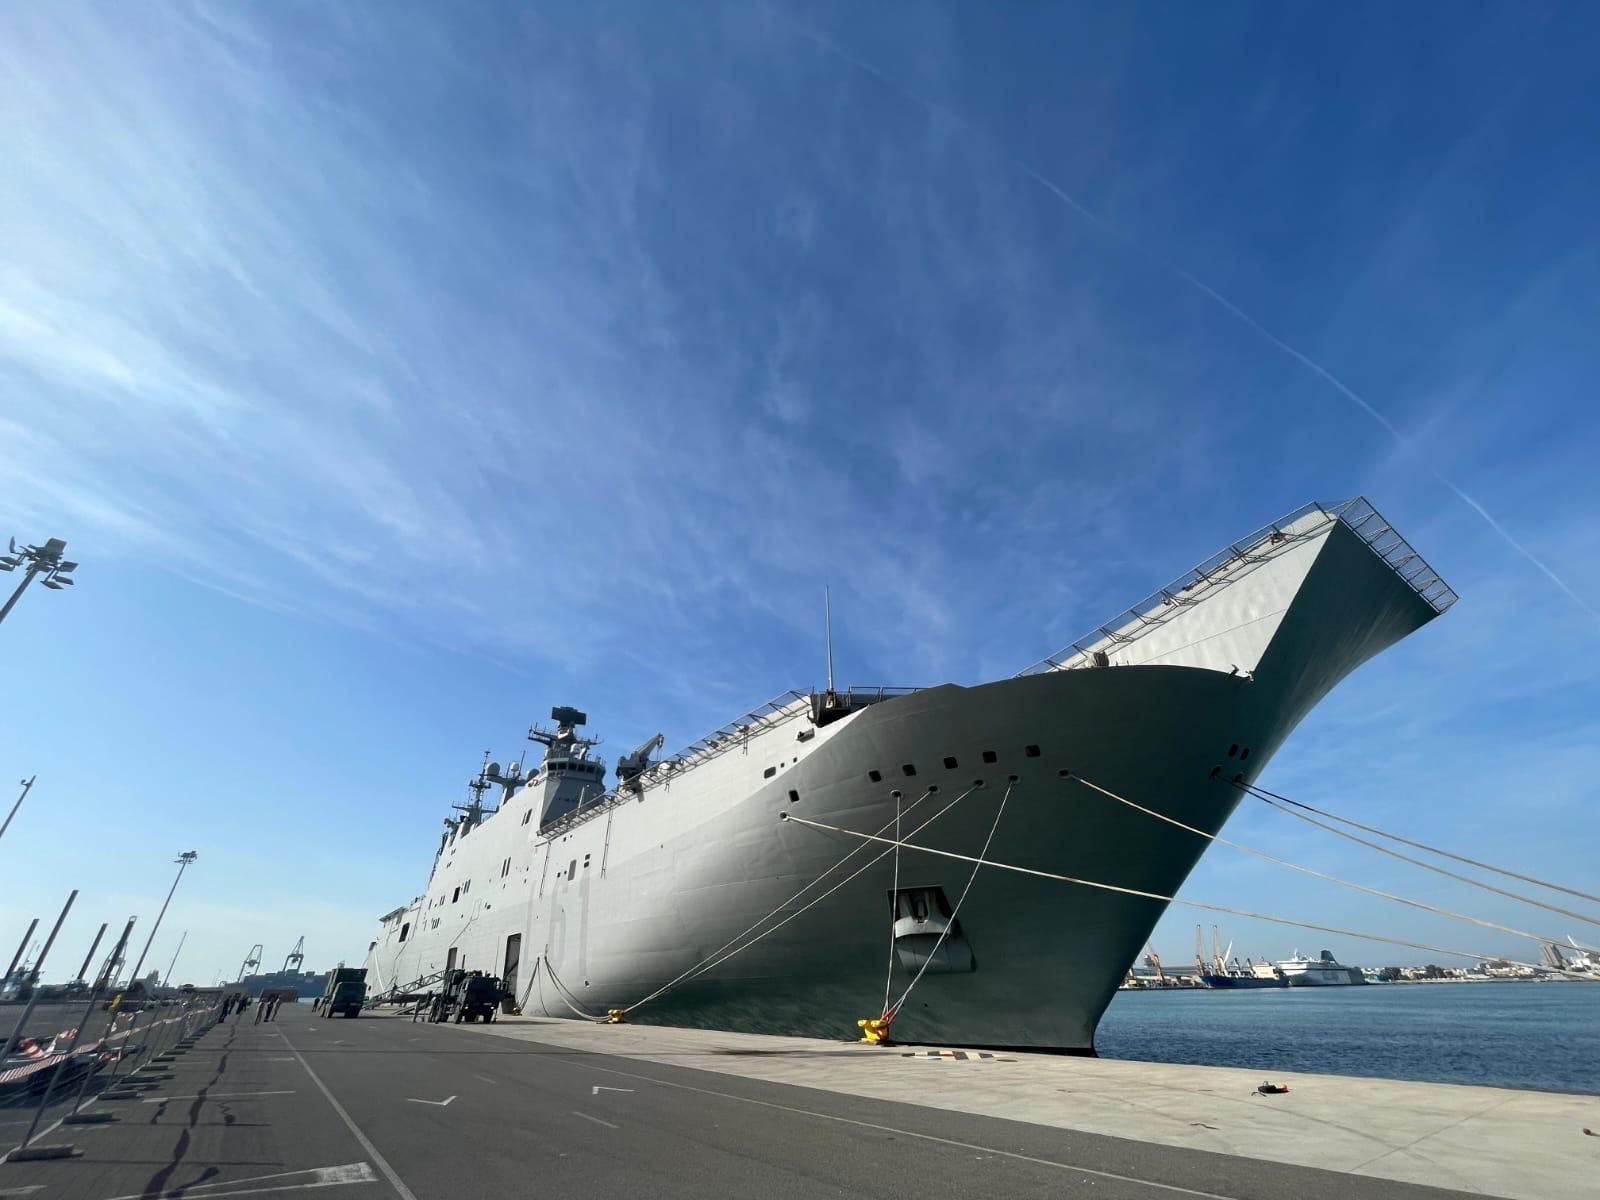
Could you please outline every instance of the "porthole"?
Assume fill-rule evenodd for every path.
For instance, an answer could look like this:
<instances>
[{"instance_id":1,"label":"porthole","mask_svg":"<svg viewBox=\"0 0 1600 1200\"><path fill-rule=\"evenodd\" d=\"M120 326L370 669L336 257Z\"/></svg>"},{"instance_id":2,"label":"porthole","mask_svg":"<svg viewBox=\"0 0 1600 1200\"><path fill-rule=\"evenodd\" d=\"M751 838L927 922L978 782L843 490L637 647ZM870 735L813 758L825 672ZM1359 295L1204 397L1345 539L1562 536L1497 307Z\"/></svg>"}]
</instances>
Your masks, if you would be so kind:
<instances>
[{"instance_id":1,"label":"porthole","mask_svg":"<svg viewBox=\"0 0 1600 1200\"><path fill-rule=\"evenodd\" d=\"M1232 782L1236 784L1242 784L1244 777L1242 773L1238 773L1233 778Z\"/></svg>"},{"instance_id":2,"label":"porthole","mask_svg":"<svg viewBox=\"0 0 1600 1200\"><path fill-rule=\"evenodd\" d=\"M1209 777L1215 779L1219 778L1222 770L1221 765L1217 765L1212 768Z\"/></svg>"},{"instance_id":3,"label":"porthole","mask_svg":"<svg viewBox=\"0 0 1600 1200\"><path fill-rule=\"evenodd\" d=\"M972 780L972 785L973 789L980 789L985 786L985 782L982 778Z\"/></svg>"},{"instance_id":4,"label":"porthole","mask_svg":"<svg viewBox=\"0 0 1600 1200\"><path fill-rule=\"evenodd\" d=\"M1239 745L1236 743L1231 744L1227 752L1227 757L1233 757L1237 755L1239 751Z\"/></svg>"},{"instance_id":5,"label":"porthole","mask_svg":"<svg viewBox=\"0 0 1600 1200\"><path fill-rule=\"evenodd\" d=\"M1247 746L1246 748L1242 749L1239 756L1241 762L1248 758L1250 750Z\"/></svg>"},{"instance_id":6,"label":"porthole","mask_svg":"<svg viewBox=\"0 0 1600 1200\"><path fill-rule=\"evenodd\" d=\"M914 764L907 763L902 765L902 772L907 777L912 777L916 775L917 771Z\"/></svg>"},{"instance_id":7,"label":"porthole","mask_svg":"<svg viewBox=\"0 0 1600 1200\"><path fill-rule=\"evenodd\" d=\"M788 798L791 803L797 803L799 800L799 796L797 790L791 790L788 791Z\"/></svg>"},{"instance_id":8,"label":"porthole","mask_svg":"<svg viewBox=\"0 0 1600 1200\"><path fill-rule=\"evenodd\" d=\"M772 778L776 773L777 768L770 766L763 771L763 778Z\"/></svg>"},{"instance_id":9,"label":"porthole","mask_svg":"<svg viewBox=\"0 0 1600 1200\"><path fill-rule=\"evenodd\" d=\"M982 751L982 761L987 764L993 764L998 761L996 752L989 750Z\"/></svg>"},{"instance_id":10,"label":"porthole","mask_svg":"<svg viewBox=\"0 0 1600 1200\"><path fill-rule=\"evenodd\" d=\"M1011 784L1015 784L1020 781L1020 777L1015 774L1008 775L1008 782Z\"/></svg>"},{"instance_id":11,"label":"porthole","mask_svg":"<svg viewBox=\"0 0 1600 1200\"><path fill-rule=\"evenodd\" d=\"M882 782L882 776L880 771L875 769L869 771L868 776L869 780L874 783Z\"/></svg>"},{"instance_id":12,"label":"porthole","mask_svg":"<svg viewBox=\"0 0 1600 1200\"><path fill-rule=\"evenodd\" d=\"M1040 756L1040 746L1031 744L1024 747L1025 757L1035 758Z\"/></svg>"},{"instance_id":13,"label":"porthole","mask_svg":"<svg viewBox=\"0 0 1600 1200\"><path fill-rule=\"evenodd\" d=\"M946 756L943 760L943 765L945 769L953 770L958 768L959 764L957 759L952 756Z\"/></svg>"},{"instance_id":14,"label":"porthole","mask_svg":"<svg viewBox=\"0 0 1600 1200\"><path fill-rule=\"evenodd\" d=\"M938 784L932 784L927 787L928 795L936 794L941 790Z\"/></svg>"}]
</instances>

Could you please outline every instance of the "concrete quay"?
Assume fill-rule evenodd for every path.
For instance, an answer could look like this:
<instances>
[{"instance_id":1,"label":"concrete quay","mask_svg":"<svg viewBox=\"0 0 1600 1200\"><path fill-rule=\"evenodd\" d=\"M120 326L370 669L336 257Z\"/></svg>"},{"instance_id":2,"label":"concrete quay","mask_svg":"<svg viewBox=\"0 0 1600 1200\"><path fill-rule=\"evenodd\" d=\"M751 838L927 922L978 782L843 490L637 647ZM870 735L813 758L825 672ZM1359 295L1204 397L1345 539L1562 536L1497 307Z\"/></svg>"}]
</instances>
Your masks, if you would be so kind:
<instances>
[{"instance_id":1,"label":"concrete quay","mask_svg":"<svg viewBox=\"0 0 1600 1200\"><path fill-rule=\"evenodd\" d=\"M387 1012L330 1020L287 1005L275 1023L254 1023L255 1009L199 1035L149 1087L91 1107L115 1118L101 1125L51 1125L35 1145L75 1148L71 1158L0 1163L0 1197L36 1200L192 1200L333 1188L355 1200L501 1200L508 1195L799 1198L848 1197L1094 1196L1100 1199L1357 1200L1482 1195L1569 1197L1593 1195L1600 1140L1581 1135L1600 1102L1587 1098L1319 1077L1292 1078L1288 1095L1251 1098L1255 1074L1023 1054L952 1058L907 1048L572 1021L505 1019L488 1026L435 1026ZM0 1111L0 1127L24 1114Z\"/></svg>"},{"instance_id":2,"label":"concrete quay","mask_svg":"<svg viewBox=\"0 0 1600 1200\"><path fill-rule=\"evenodd\" d=\"M919 1047L880 1047L808 1039L636 1025L608 1026L579 1021L511 1018L463 1030L836 1093L1243 1158L1496 1196L1533 1200L1586 1200L1600 1193L1600 1136L1585 1135L1585 1127L1600 1133L1600 1097L1327 1075L1272 1076L1272 1082L1289 1084L1287 1095L1256 1095L1258 1071L999 1051L991 1057L947 1058Z\"/></svg>"}]
</instances>

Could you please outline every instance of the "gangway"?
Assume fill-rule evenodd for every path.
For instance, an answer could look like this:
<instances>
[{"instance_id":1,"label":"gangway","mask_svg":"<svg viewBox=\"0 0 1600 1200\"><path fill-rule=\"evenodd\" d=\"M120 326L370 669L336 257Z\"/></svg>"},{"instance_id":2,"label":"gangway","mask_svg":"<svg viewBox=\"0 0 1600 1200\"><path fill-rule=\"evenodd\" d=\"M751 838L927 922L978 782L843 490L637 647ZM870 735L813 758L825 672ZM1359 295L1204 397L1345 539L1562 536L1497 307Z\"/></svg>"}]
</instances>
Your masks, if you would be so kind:
<instances>
[{"instance_id":1,"label":"gangway","mask_svg":"<svg viewBox=\"0 0 1600 1200\"><path fill-rule=\"evenodd\" d=\"M401 1004L424 1001L442 988L449 970L440 970L404 984L397 984L368 998L366 1004L371 1007L380 1004Z\"/></svg>"}]
</instances>

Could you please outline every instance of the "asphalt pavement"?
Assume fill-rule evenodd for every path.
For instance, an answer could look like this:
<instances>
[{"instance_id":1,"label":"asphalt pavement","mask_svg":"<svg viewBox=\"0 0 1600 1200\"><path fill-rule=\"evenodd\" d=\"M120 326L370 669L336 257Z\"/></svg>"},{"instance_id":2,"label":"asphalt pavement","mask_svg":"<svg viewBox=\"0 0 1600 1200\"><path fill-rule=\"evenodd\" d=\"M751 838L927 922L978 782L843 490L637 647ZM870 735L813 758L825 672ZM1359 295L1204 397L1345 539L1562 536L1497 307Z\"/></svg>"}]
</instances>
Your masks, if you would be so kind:
<instances>
[{"instance_id":1,"label":"asphalt pavement","mask_svg":"<svg viewBox=\"0 0 1600 1200\"><path fill-rule=\"evenodd\" d=\"M300 1005L282 1007L277 1022L254 1024L255 1008L209 1031L170 1064L171 1076L133 1099L95 1102L94 1110L116 1113L112 1124L59 1126L35 1145L74 1145L74 1158L0 1164L0 1200L176 1200L335 1188L358 1200L467 1200L528 1194L586 1197L839 1197L1095 1196L1113 1200L1184 1196L1308 1200L1461 1195L1407 1184L957 1113L909 1102L897 1103L507 1038L487 1037L383 1014L325 1019Z\"/></svg>"}]
</instances>

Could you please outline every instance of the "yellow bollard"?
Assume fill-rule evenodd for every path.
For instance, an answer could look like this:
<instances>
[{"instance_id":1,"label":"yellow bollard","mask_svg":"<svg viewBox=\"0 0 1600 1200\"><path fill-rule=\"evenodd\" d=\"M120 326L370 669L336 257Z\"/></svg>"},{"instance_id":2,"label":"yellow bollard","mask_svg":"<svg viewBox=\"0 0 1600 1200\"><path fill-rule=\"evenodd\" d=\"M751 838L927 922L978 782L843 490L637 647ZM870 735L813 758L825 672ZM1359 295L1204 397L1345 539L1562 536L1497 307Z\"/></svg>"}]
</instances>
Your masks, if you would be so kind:
<instances>
[{"instance_id":1,"label":"yellow bollard","mask_svg":"<svg viewBox=\"0 0 1600 1200\"><path fill-rule=\"evenodd\" d=\"M890 1026L893 1018L876 1018L874 1019L861 1019L857 1023L863 1034L861 1041L870 1044L889 1044Z\"/></svg>"},{"instance_id":2,"label":"yellow bollard","mask_svg":"<svg viewBox=\"0 0 1600 1200\"><path fill-rule=\"evenodd\" d=\"M620 1024L625 1022L626 1009L618 1008L608 1009L608 1016L605 1023L612 1024Z\"/></svg>"}]
</instances>

